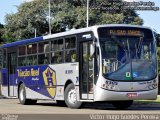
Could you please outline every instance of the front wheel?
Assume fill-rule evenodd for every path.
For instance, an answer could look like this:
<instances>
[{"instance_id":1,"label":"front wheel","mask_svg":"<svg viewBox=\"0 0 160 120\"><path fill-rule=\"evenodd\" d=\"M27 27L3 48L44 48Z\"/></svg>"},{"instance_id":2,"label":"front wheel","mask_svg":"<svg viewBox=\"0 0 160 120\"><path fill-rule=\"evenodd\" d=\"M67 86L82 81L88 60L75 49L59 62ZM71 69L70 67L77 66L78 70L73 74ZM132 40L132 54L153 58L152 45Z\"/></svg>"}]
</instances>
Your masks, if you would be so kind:
<instances>
[{"instance_id":1,"label":"front wheel","mask_svg":"<svg viewBox=\"0 0 160 120\"><path fill-rule=\"evenodd\" d=\"M113 101L112 104L114 107L117 107L115 108L121 110L126 109L132 105L133 101L134 100L131 100L127 101Z\"/></svg>"},{"instance_id":2,"label":"front wheel","mask_svg":"<svg viewBox=\"0 0 160 120\"><path fill-rule=\"evenodd\" d=\"M19 90L19 100L20 104L25 105L37 104L35 103L38 101L34 100L31 100L26 98L26 94L25 85L23 84L21 84Z\"/></svg>"},{"instance_id":3,"label":"front wheel","mask_svg":"<svg viewBox=\"0 0 160 120\"><path fill-rule=\"evenodd\" d=\"M82 102L78 101L77 100L77 96L75 88L73 84L69 84L66 88L65 90L65 94L64 97L66 105L70 108L80 108L82 104Z\"/></svg>"}]
</instances>

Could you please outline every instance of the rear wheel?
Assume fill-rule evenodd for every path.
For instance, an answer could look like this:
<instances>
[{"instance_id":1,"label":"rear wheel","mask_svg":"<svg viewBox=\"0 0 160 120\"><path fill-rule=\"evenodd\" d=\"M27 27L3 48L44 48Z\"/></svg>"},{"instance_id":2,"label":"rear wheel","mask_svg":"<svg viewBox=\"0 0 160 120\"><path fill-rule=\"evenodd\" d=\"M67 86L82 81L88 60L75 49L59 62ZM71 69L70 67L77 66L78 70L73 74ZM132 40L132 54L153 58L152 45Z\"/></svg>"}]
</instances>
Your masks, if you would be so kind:
<instances>
[{"instance_id":1,"label":"rear wheel","mask_svg":"<svg viewBox=\"0 0 160 120\"><path fill-rule=\"evenodd\" d=\"M19 90L19 100L20 104L24 105L35 104L36 104L37 100L31 100L26 98L26 94L25 85L23 84L21 84Z\"/></svg>"},{"instance_id":2,"label":"rear wheel","mask_svg":"<svg viewBox=\"0 0 160 120\"><path fill-rule=\"evenodd\" d=\"M134 100L129 100L131 101L116 101L112 102L112 105L115 107L117 107L115 108L121 110L126 109L132 105L133 101Z\"/></svg>"},{"instance_id":3,"label":"rear wheel","mask_svg":"<svg viewBox=\"0 0 160 120\"><path fill-rule=\"evenodd\" d=\"M65 94L64 97L66 105L71 108L80 108L82 104L82 102L78 101L77 100L77 96L75 88L73 84L69 84L66 88L65 90Z\"/></svg>"}]
</instances>

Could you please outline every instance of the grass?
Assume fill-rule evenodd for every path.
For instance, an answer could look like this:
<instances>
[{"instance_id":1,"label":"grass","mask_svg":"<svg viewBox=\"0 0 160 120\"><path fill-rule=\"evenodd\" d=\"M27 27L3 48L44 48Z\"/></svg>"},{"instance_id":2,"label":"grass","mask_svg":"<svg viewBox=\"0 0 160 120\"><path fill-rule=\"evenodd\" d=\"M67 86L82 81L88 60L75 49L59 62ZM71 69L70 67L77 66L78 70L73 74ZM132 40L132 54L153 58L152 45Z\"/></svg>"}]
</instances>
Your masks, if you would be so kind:
<instances>
[{"instance_id":1,"label":"grass","mask_svg":"<svg viewBox=\"0 0 160 120\"><path fill-rule=\"evenodd\" d=\"M156 100L136 100L136 102L140 102L151 103L160 103L160 95L158 95Z\"/></svg>"},{"instance_id":2,"label":"grass","mask_svg":"<svg viewBox=\"0 0 160 120\"><path fill-rule=\"evenodd\" d=\"M158 98L155 100L135 100L134 102L134 106L139 107L139 106L143 107L152 108L156 107L157 109L157 107L160 108L160 95L156 97Z\"/></svg>"}]
</instances>

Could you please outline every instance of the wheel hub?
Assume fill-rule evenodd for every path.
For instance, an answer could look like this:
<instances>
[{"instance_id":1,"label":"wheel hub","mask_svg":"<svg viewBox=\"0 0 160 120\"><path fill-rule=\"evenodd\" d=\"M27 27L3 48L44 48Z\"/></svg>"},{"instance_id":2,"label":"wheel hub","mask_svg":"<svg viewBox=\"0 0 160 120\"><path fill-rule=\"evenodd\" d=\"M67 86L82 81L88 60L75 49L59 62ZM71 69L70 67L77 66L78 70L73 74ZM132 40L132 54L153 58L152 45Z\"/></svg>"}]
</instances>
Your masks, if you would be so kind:
<instances>
[{"instance_id":1,"label":"wheel hub","mask_svg":"<svg viewBox=\"0 0 160 120\"><path fill-rule=\"evenodd\" d=\"M71 104L75 104L77 100L76 93L75 89L71 89L68 94L68 100Z\"/></svg>"}]
</instances>

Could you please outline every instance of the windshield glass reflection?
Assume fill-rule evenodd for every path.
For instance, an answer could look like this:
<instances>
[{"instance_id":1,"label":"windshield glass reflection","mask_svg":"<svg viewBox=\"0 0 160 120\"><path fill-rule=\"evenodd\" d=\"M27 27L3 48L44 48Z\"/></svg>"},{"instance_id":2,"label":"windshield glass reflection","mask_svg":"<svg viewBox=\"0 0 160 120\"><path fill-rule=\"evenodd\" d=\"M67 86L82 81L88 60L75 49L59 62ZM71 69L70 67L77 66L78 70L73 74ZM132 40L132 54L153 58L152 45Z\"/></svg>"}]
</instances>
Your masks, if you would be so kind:
<instances>
[{"instance_id":1,"label":"windshield glass reflection","mask_svg":"<svg viewBox=\"0 0 160 120\"><path fill-rule=\"evenodd\" d=\"M102 64L103 74L106 78L114 80L148 80L153 79L156 75L156 55L155 48L154 44L153 39L148 39L141 37L131 37L123 36L117 37L109 36L111 37L101 38L100 39L101 48L102 56Z\"/></svg>"}]
</instances>

